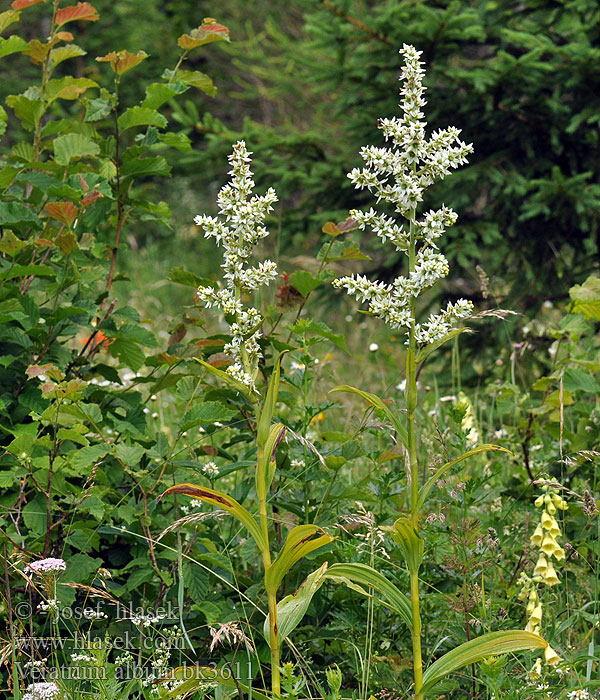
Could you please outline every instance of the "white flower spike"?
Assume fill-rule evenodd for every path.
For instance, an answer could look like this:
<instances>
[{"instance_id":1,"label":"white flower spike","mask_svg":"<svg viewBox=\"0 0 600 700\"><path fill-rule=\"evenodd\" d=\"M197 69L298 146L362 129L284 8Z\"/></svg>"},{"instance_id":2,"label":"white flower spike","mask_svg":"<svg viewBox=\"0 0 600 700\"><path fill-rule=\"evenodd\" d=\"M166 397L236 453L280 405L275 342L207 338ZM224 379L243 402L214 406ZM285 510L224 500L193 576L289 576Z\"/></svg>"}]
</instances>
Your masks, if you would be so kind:
<instances>
[{"instance_id":1,"label":"white flower spike","mask_svg":"<svg viewBox=\"0 0 600 700\"><path fill-rule=\"evenodd\" d=\"M251 152L247 151L245 141L240 141L233 145L233 153L229 156L231 181L220 190L217 199L221 217L198 215L193 221L204 230L206 238L212 237L224 250L223 275L225 285L221 287L201 286L197 292L197 299L207 307L216 306L226 315L235 317L230 324L231 340L224 348L234 362L225 370L234 378L254 390L261 350L258 342L261 336L260 327L263 319L257 309L244 307L241 294L253 291L268 284L277 278L277 266L272 260L266 260L253 267L247 266L255 245L269 234L263 223L266 215L277 200L276 192L270 187L263 196L251 195L254 185L250 168Z\"/></svg>"},{"instance_id":2,"label":"white flower spike","mask_svg":"<svg viewBox=\"0 0 600 700\"><path fill-rule=\"evenodd\" d=\"M393 217L370 208L368 212L354 210L349 213L362 231L368 227L382 240L391 242L397 250L409 255L409 275L399 277L391 284L371 281L360 275L349 275L333 281L334 286L345 289L360 302L368 302L370 312L395 329L403 327L413 332L418 346L433 343L447 335L457 321L468 317L472 312L472 302L462 299L450 304L438 315L433 314L421 325L414 319L414 300L425 290L447 275L450 270L446 258L437 251L436 241L457 219L456 213L446 206L426 212L419 221L416 217L416 210L425 189L467 161L467 156L474 148L459 139L460 130L453 127L434 132L430 138L426 139L424 115L421 109L425 105L421 53L405 44L400 52L406 60L401 75L403 99L400 106L404 114L402 118L380 119L378 125L391 147L364 146L360 151L366 167L353 169L348 176L357 189L368 189L379 201L384 200L394 206L395 212L409 221L409 231ZM415 254L411 260L411 235Z\"/></svg>"}]
</instances>

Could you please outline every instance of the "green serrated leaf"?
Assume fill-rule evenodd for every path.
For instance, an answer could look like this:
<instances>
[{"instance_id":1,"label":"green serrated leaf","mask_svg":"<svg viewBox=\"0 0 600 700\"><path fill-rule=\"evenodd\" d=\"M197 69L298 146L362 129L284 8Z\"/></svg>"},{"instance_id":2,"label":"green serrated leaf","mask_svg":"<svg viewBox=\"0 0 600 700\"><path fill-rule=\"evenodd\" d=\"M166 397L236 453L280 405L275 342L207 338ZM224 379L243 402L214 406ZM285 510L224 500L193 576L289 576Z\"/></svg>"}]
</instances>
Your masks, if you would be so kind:
<instances>
[{"instance_id":1,"label":"green serrated leaf","mask_svg":"<svg viewBox=\"0 0 600 700\"><path fill-rule=\"evenodd\" d=\"M10 54L20 52L29 49L29 44L20 37L16 35L13 35L7 38L0 38L0 58L1 58Z\"/></svg>"},{"instance_id":2,"label":"green serrated leaf","mask_svg":"<svg viewBox=\"0 0 600 700\"><path fill-rule=\"evenodd\" d=\"M230 420L237 414L237 410L229 407L222 403L214 401L208 401L195 406L186 413L178 425L178 430L180 433L188 430L193 427L203 424L207 424L217 422L225 422Z\"/></svg>"},{"instance_id":3,"label":"green serrated leaf","mask_svg":"<svg viewBox=\"0 0 600 700\"><path fill-rule=\"evenodd\" d=\"M198 88L213 98L216 94L217 90L211 78L205 74L199 71L190 71L181 69L174 71L168 69L163 72L163 78L169 80L173 78L185 85Z\"/></svg>"},{"instance_id":4,"label":"green serrated leaf","mask_svg":"<svg viewBox=\"0 0 600 700\"><path fill-rule=\"evenodd\" d=\"M34 130L37 124L45 112L46 107L42 101L34 99L30 99L23 95L9 95L6 99L6 103L14 112L16 116L21 122L24 128L30 131Z\"/></svg>"},{"instance_id":5,"label":"green serrated leaf","mask_svg":"<svg viewBox=\"0 0 600 700\"><path fill-rule=\"evenodd\" d=\"M290 274L289 281L292 286L305 297L322 284L322 280L316 279L310 272L303 270L299 270Z\"/></svg>"},{"instance_id":6,"label":"green serrated leaf","mask_svg":"<svg viewBox=\"0 0 600 700\"><path fill-rule=\"evenodd\" d=\"M124 162L121 171L122 178L131 177L154 176L167 176L171 174L171 169L164 157L159 156L150 158L132 158Z\"/></svg>"},{"instance_id":7,"label":"green serrated leaf","mask_svg":"<svg viewBox=\"0 0 600 700\"><path fill-rule=\"evenodd\" d=\"M148 107L135 106L128 109L118 117L118 126L123 131L133 127L150 125L163 128L167 126L167 119L156 110Z\"/></svg>"},{"instance_id":8,"label":"green serrated leaf","mask_svg":"<svg viewBox=\"0 0 600 700\"><path fill-rule=\"evenodd\" d=\"M100 146L89 138L77 133L71 133L54 138L53 145L55 156L55 161L62 166L68 166L73 159L91 156L97 156L100 151Z\"/></svg>"}]
</instances>

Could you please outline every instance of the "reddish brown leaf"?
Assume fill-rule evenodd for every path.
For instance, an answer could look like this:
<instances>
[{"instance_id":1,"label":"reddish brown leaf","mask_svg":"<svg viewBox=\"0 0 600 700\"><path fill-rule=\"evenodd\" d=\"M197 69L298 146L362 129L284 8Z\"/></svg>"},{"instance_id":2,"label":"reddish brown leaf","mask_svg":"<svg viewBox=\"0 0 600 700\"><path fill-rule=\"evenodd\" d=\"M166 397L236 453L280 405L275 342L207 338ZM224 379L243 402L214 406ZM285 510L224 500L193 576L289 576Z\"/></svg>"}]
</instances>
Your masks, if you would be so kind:
<instances>
[{"instance_id":1,"label":"reddish brown leaf","mask_svg":"<svg viewBox=\"0 0 600 700\"><path fill-rule=\"evenodd\" d=\"M328 235L335 237L340 236L341 232L338 228L333 222L329 221L322 228L322 232Z\"/></svg>"},{"instance_id":2,"label":"reddish brown leaf","mask_svg":"<svg viewBox=\"0 0 600 700\"><path fill-rule=\"evenodd\" d=\"M138 65L143 60L149 56L143 51L138 51L136 55L126 50L123 50L118 52L111 52L101 57L96 57L96 61L103 62L110 62L112 70L119 75L121 75Z\"/></svg>"},{"instance_id":3,"label":"reddish brown leaf","mask_svg":"<svg viewBox=\"0 0 600 700\"><path fill-rule=\"evenodd\" d=\"M45 209L49 216L59 221L69 227L71 226L78 215L78 208L71 202L65 201L63 202L53 202L46 204Z\"/></svg>"},{"instance_id":4,"label":"reddish brown leaf","mask_svg":"<svg viewBox=\"0 0 600 700\"><path fill-rule=\"evenodd\" d=\"M78 173L78 178L83 189L86 191L89 189L89 186L81 174L82 173Z\"/></svg>"},{"instance_id":5,"label":"reddish brown leaf","mask_svg":"<svg viewBox=\"0 0 600 700\"><path fill-rule=\"evenodd\" d=\"M82 198L80 202L80 206L84 207L88 206L98 199L104 197L98 190L93 190Z\"/></svg>"},{"instance_id":6,"label":"reddish brown leaf","mask_svg":"<svg viewBox=\"0 0 600 700\"><path fill-rule=\"evenodd\" d=\"M66 23L74 20L87 21L96 21L99 19L99 15L96 9L88 2L78 2L77 6L71 6L60 9L56 13L55 21L57 26L61 26Z\"/></svg>"},{"instance_id":7,"label":"reddish brown leaf","mask_svg":"<svg viewBox=\"0 0 600 700\"><path fill-rule=\"evenodd\" d=\"M229 30L225 25L219 24L212 18L205 18L203 24L199 27L194 29L188 34L184 34L180 36L177 42L179 46L187 51L200 46L217 41L229 41Z\"/></svg>"},{"instance_id":8,"label":"reddish brown leaf","mask_svg":"<svg viewBox=\"0 0 600 700\"><path fill-rule=\"evenodd\" d=\"M44 0L14 0L11 5L12 9L18 10L25 9L29 7L46 1Z\"/></svg>"},{"instance_id":9,"label":"reddish brown leaf","mask_svg":"<svg viewBox=\"0 0 600 700\"><path fill-rule=\"evenodd\" d=\"M64 31L63 31L55 33L55 37L63 41L71 41L75 38L71 32Z\"/></svg>"},{"instance_id":10,"label":"reddish brown leaf","mask_svg":"<svg viewBox=\"0 0 600 700\"><path fill-rule=\"evenodd\" d=\"M358 223L354 218L349 217L345 221L337 223L337 228L342 232L347 232L355 229L358 227Z\"/></svg>"}]
</instances>

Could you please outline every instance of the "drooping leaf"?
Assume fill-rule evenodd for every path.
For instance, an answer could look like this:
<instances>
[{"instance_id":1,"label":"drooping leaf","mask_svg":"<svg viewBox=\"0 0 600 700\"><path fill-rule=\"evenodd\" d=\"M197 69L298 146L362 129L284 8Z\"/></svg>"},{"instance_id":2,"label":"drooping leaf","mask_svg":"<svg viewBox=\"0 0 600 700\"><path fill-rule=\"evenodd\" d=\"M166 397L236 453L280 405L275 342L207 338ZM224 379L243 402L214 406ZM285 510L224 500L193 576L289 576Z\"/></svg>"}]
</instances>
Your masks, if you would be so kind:
<instances>
[{"instance_id":1,"label":"drooping leaf","mask_svg":"<svg viewBox=\"0 0 600 700\"><path fill-rule=\"evenodd\" d=\"M290 274L289 279L290 284L304 297L308 296L312 291L322 284L322 280L316 278L309 272L305 270L298 270Z\"/></svg>"},{"instance_id":2,"label":"drooping leaf","mask_svg":"<svg viewBox=\"0 0 600 700\"><path fill-rule=\"evenodd\" d=\"M1 58L10 54L24 51L29 48L29 44L20 37L16 35L13 35L7 38L0 38L0 58Z\"/></svg>"},{"instance_id":3,"label":"drooping leaf","mask_svg":"<svg viewBox=\"0 0 600 700\"><path fill-rule=\"evenodd\" d=\"M177 43L180 47L187 51L191 50L200 46L217 41L229 41L229 29L225 26L214 21L208 23L206 22L189 32L189 34L184 34L179 37Z\"/></svg>"},{"instance_id":4,"label":"drooping leaf","mask_svg":"<svg viewBox=\"0 0 600 700\"><path fill-rule=\"evenodd\" d=\"M58 47L51 50L49 60L49 68L53 69L58 65L64 61L74 57L86 55L86 51L80 47L74 44L68 44L63 46Z\"/></svg>"},{"instance_id":5,"label":"drooping leaf","mask_svg":"<svg viewBox=\"0 0 600 700\"><path fill-rule=\"evenodd\" d=\"M591 276L581 285L575 285L569 289L569 294L572 301L572 313L582 313L586 318L600 322L600 278Z\"/></svg>"},{"instance_id":6,"label":"drooping leaf","mask_svg":"<svg viewBox=\"0 0 600 700\"><path fill-rule=\"evenodd\" d=\"M393 425L397 433L401 443L406 447L408 443L407 431L405 427L398 416L391 409L383 400L374 394L357 389L348 385L339 385L330 391L330 393L338 392L353 393L360 396L372 406L383 413Z\"/></svg>"},{"instance_id":7,"label":"drooping leaf","mask_svg":"<svg viewBox=\"0 0 600 700\"><path fill-rule=\"evenodd\" d=\"M10 10L7 10L1 13L0 14L0 33L1 33L12 24L19 21L20 16L20 12L14 9Z\"/></svg>"},{"instance_id":8,"label":"drooping leaf","mask_svg":"<svg viewBox=\"0 0 600 700\"><path fill-rule=\"evenodd\" d=\"M70 6L60 9L56 12L55 19L56 25L60 27L61 26L68 22L77 20L82 21L96 21L99 19L99 15L96 9L88 2L78 2L76 6Z\"/></svg>"},{"instance_id":9,"label":"drooping leaf","mask_svg":"<svg viewBox=\"0 0 600 700\"><path fill-rule=\"evenodd\" d=\"M257 399L250 391L246 385L237 380L227 373L220 370L201 359L195 358L197 362L198 362L204 366L206 370L223 381L246 397L251 403L256 403Z\"/></svg>"},{"instance_id":10,"label":"drooping leaf","mask_svg":"<svg viewBox=\"0 0 600 700\"><path fill-rule=\"evenodd\" d=\"M171 169L164 157L159 156L148 158L132 158L125 161L121 169L121 175L123 178L128 177L154 176L166 176L170 175Z\"/></svg>"},{"instance_id":11,"label":"drooping leaf","mask_svg":"<svg viewBox=\"0 0 600 700\"><path fill-rule=\"evenodd\" d=\"M96 82L87 78L74 78L70 75L60 79L55 79L49 80L44 93L49 103L51 103L57 99L75 100L90 88L99 87Z\"/></svg>"},{"instance_id":12,"label":"drooping leaf","mask_svg":"<svg viewBox=\"0 0 600 700\"><path fill-rule=\"evenodd\" d=\"M118 52L111 52L101 57L97 57L95 61L102 62L110 62L112 70L118 75L122 75L136 66L149 56L143 51L139 51L135 54L125 50L122 50Z\"/></svg>"},{"instance_id":13,"label":"drooping leaf","mask_svg":"<svg viewBox=\"0 0 600 700\"><path fill-rule=\"evenodd\" d=\"M77 133L70 133L54 139L53 144L55 156L55 160L59 165L67 166L73 159L78 158L98 155L100 151L99 145L87 137Z\"/></svg>"},{"instance_id":14,"label":"drooping leaf","mask_svg":"<svg viewBox=\"0 0 600 700\"><path fill-rule=\"evenodd\" d=\"M427 497L438 480L449 470L456 464L476 454L489 451L501 451L513 456L511 451L498 445L488 444L484 444L473 449L446 463L437 469L435 473L423 484L419 491L418 507L421 508L424 504Z\"/></svg>"},{"instance_id":15,"label":"drooping leaf","mask_svg":"<svg viewBox=\"0 0 600 700\"><path fill-rule=\"evenodd\" d=\"M313 524L295 526L289 533L285 543L275 560L267 570L265 574L265 586L267 591L272 594L276 592L283 578L299 560L314 550L331 543L333 539L321 528Z\"/></svg>"},{"instance_id":16,"label":"drooping leaf","mask_svg":"<svg viewBox=\"0 0 600 700\"><path fill-rule=\"evenodd\" d=\"M21 122L24 128L30 131L34 130L37 124L45 112L45 105L39 100L32 100L23 95L9 95L6 99L6 103L14 112L17 117Z\"/></svg>"},{"instance_id":17,"label":"drooping leaf","mask_svg":"<svg viewBox=\"0 0 600 700\"><path fill-rule=\"evenodd\" d=\"M16 10L26 9L27 8L45 1L46 0L15 0L11 3L11 7Z\"/></svg>"},{"instance_id":18,"label":"drooping leaf","mask_svg":"<svg viewBox=\"0 0 600 700\"><path fill-rule=\"evenodd\" d=\"M178 150L185 152L190 151L192 147L191 141L185 133L181 132L177 133L171 132L161 133L158 136L159 141L168 146L176 148Z\"/></svg>"},{"instance_id":19,"label":"drooping leaf","mask_svg":"<svg viewBox=\"0 0 600 700\"><path fill-rule=\"evenodd\" d=\"M491 656L526 650L544 649L549 645L543 638L535 634L521 630L509 630L489 633L460 645L437 660L426 669L423 675L423 692L426 693L434 687L440 680L457 670Z\"/></svg>"},{"instance_id":20,"label":"drooping leaf","mask_svg":"<svg viewBox=\"0 0 600 700\"><path fill-rule=\"evenodd\" d=\"M39 229L42 226L39 218L35 212L24 204L16 201L4 202L0 203L0 224L3 226L32 226Z\"/></svg>"},{"instance_id":21,"label":"drooping leaf","mask_svg":"<svg viewBox=\"0 0 600 700\"><path fill-rule=\"evenodd\" d=\"M169 488L162 494L161 499L170 494L183 494L206 502L220 509L224 510L237 519L244 525L259 547L260 551L265 551L266 545L263 535L257 522L253 516L240 504L232 497L224 493L202 486L187 483L183 483Z\"/></svg>"},{"instance_id":22,"label":"drooping leaf","mask_svg":"<svg viewBox=\"0 0 600 700\"><path fill-rule=\"evenodd\" d=\"M135 106L128 109L118 117L118 125L121 130L125 130L135 126L148 125L157 126L163 128L167 126L167 119L157 111L151 108L139 106Z\"/></svg>"},{"instance_id":23,"label":"drooping leaf","mask_svg":"<svg viewBox=\"0 0 600 700\"><path fill-rule=\"evenodd\" d=\"M167 68L163 74L163 78L170 80L176 80L186 85L200 89L207 94L212 97L216 96L217 90L211 78L205 74L199 71L191 71L179 69L176 72Z\"/></svg>"},{"instance_id":24,"label":"drooping leaf","mask_svg":"<svg viewBox=\"0 0 600 700\"><path fill-rule=\"evenodd\" d=\"M45 210L48 214L48 215L69 227L71 226L78 215L78 208L71 202L66 201L64 202L51 202L45 205Z\"/></svg>"}]
</instances>

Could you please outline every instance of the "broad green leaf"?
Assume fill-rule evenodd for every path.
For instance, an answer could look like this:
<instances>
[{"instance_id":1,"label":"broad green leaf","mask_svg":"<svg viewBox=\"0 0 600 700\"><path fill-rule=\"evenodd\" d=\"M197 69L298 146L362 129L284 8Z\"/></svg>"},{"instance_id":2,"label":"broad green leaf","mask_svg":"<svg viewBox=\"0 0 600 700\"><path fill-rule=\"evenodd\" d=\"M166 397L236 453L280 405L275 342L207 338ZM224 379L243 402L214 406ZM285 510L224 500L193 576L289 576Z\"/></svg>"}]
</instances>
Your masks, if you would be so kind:
<instances>
[{"instance_id":1,"label":"broad green leaf","mask_svg":"<svg viewBox=\"0 0 600 700\"><path fill-rule=\"evenodd\" d=\"M255 403L257 402L257 397L251 393L248 387L225 372L220 370L201 359L195 358L206 370L226 383L247 398L250 402Z\"/></svg>"},{"instance_id":2,"label":"broad green leaf","mask_svg":"<svg viewBox=\"0 0 600 700\"><path fill-rule=\"evenodd\" d=\"M188 665L170 670L168 674L158 682L167 682L178 681L175 689L169 692L165 697L171 700L184 697L190 697L198 690L205 691L207 683L215 683L237 691L239 687L244 693L244 697L251 697L257 700L271 700L270 696L258 691L254 687L250 688L239 680L234 680L230 668L218 669L208 666L197 666Z\"/></svg>"},{"instance_id":3,"label":"broad green leaf","mask_svg":"<svg viewBox=\"0 0 600 700\"><path fill-rule=\"evenodd\" d=\"M236 500L224 493L202 486L187 483L183 483L169 488L162 494L161 499L170 494L183 494L206 502L229 513L243 524L256 542L262 553L266 550L267 545L257 522L253 516L240 504Z\"/></svg>"},{"instance_id":4,"label":"broad green leaf","mask_svg":"<svg viewBox=\"0 0 600 700\"><path fill-rule=\"evenodd\" d=\"M158 138L160 142L168 146L184 152L190 151L192 148L191 141L185 133L181 132L176 133L170 132L158 134Z\"/></svg>"},{"instance_id":5,"label":"broad green leaf","mask_svg":"<svg viewBox=\"0 0 600 700\"><path fill-rule=\"evenodd\" d=\"M412 618L410 601L393 583L377 570L367 565L358 563L334 563L326 572L327 578L343 582L356 590L361 590L352 584L358 584L367 586L373 589L383 596L383 603L388 607L399 614L410 629L412 629Z\"/></svg>"},{"instance_id":6,"label":"broad green leaf","mask_svg":"<svg viewBox=\"0 0 600 700\"><path fill-rule=\"evenodd\" d=\"M88 101L86 105L86 112L84 120L86 122L95 122L106 117L111 113L112 107L110 101L100 98L95 98Z\"/></svg>"},{"instance_id":7,"label":"broad green leaf","mask_svg":"<svg viewBox=\"0 0 600 700\"><path fill-rule=\"evenodd\" d=\"M16 201L5 202L0 203L0 223L3 227L22 226L31 226L37 229L42 227L41 221L35 212L24 204Z\"/></svg>"},{"instance_id":8,"label":"broad green leaf","mask_svg":"<svg viewBox=\"0 0 600 700\"><path fill-rule=\"evenodd\" d=\"M34 99L30 99L23 95L9 95L6 99L6 103L14 112L17 117L21 122L24 128L30 131L34 130L37 124L43 115L46 108L42 101Z\"/></svg>"},{"instance_id":9,"label":"broad green leaf","mask_svg":"<svg viewBox=\"0 0 600 700\"><path fill-rule=\"evenodd\" d=\"M81 95L86 92L88 88L99 87L96 82L87 78L73 78L71 75L63 78L49 80L44 91L44 95L50 104L57 99L75 100Z\"/></svg>"},{"instance_id":10,"label":"broad green leaf","mask_svg":"<svg viewBox=\"0 0 600 700\"><path fill-rule=\"evenodd\" d=\"M109 448L104 444L96 444L88 447L84 447L74 452L70 453L69 458L69 462L74 468L79 469L90 467L102 460L109 452Z\"/></svg>"},{"instance_id":11,"label":"broad green leaf","mask_svg":"<svg viewBox=\"0 0 600 700\"><path fill-rule=\"evenodd\" d=\"M12 24L19 21L20 16L20 12L14 9L11 9L0 13L0 33L4 32L5 29Z\"/></svg>"},{"instance_id":12,"label":"broad green leaf","mask_svg":"<svg viewBox=\"0 0 600 700\"><path fill-rule=\"evenodd\" d=\"M121 174L123 178L128 177L155 176L166 176L170 175L171 169L164 157L159 156L148 158L132 158L125 161L121 169Z\"/></svg>"},{"instance_id":13,"label":"broad green leaf","mask_svg":"<svg viewBox=\"0 0 600 700\"><path fill-rule=\"evenodd\" d=\"M312 291L322 284L322 280L315 278L310 272L303 270L299 270L290 274L289 279L290 284L304 297L308 296Z\"/></svg>"},{"instance_id":14,"label":"broad green leaf","mask_svg":"<svg viewBox=\"0 0 600 700\"><path fill-rule=\"evenodd\" d=\"M402 517L395 521L394 527L385 529L390 533L392 538L400 547L402 551L410 573L418 573L423 558L424 548L424 541L417 533L411 521L408 518Z\"/></svg>"},{"instance_id":15,"label":"broad green leaf","mask_svg":"<svg viewBox=\"0 0 600 700\"><path fill-rule=\"evenodd\" d=\"M55 48L50 51L49 64L50 69L54 69L57 65L70 58L86 55L86 51L80 47L74 44L68 44Z\"/></svg>"},{"instance_id":16,"label":"broad green leaf","mask_svg":"<svg viewBox=\"0 0 600 700\"><path fill-rule=\"evenodd\" d=\"M199 71L191 71L180 69L175 72L175 71L167 69L164 72L162 77L168 80L176 80L186 85L198 88L213 98L217 92L217 88L215 87L211 78L205 74Z\"/></svg>"},{"instance_id":17,"label":"broad green leaf","mask_svg":"<svg viewBox=\"0 0 600 700\"><path fill-rule=\"evenodd\" d=\"M289 533L285 543L275 560L265 572L265 587L268 593L275 594L283 578L298 561L312 551L332 542L333 538L319 527L313 524L295 526Z\"/></svg>"},{"instance_id":18,"label":"broad green leaf","mask_svg":"<svg viewBox=\"0 0 600 700\"><path fill-rule=\"evenodd\" d=\"M437 469L436 471L419 490L418 508L422 508L427 497L438 480L449 470L456 464L476 454L489 451L499 451L504 452L512 456L512 451L498 445L488 444L484 444L473 449L446 463Z\"/></svg>"},{"instance_id":19,"label":"broad green leaf","mask_svg":"<svg viewBox=\"0 0 600 700\"><path fill-rule=\"evenodd\" d=\"M118 117L118 126L123 131L135 126L150 125L163 128L167 126L167 119L157 111L151 108L139 106L135 106L128 109Z\"/></svg>"},{"instance_id":20,"label":"broad green leaf","mask_svg":"<svg viewBox=\"0 0 600 700\"><path fill-rule=\"evenodd\" d=\"M120 359L124 366L136 372L144 365L145 359L145 355L144 351L137 342L131 340L117 339L108 344L108 350L111 355Z\"/></svg>"},{"instance_id":21,"label":"broad green leaf","mask_svg":"<svg viewBox=\"0 0 600 700\"><path fill-rule=\"evenodd\" d=\"M442 679L457 670L492 656L526 650L544 649L549 645L543 638L535 634L521 630L509 630L489 633L460 645L437 660L426 669L423 675L423 692L426 693Z\"/></svg>"},{"instance_id":22,"label":"broad green leaf","mask_svg":"<svg viewBox=\"0 0 600 700\"><path fill-rule=\"evenodd\" d=\"M581 285L575 285L569 289L569 294L572 301L571 311L574 313L582 313L586 318L597 321L600 321L600 278L591 276Z\"/></svg>"},{"instance_id":23,"label":"broad green leaf","mask_svg":"<svg viewBox=\"0 0 600 700\"><path fill-rule=\"evenodd\" d=\"M192 407L184 416L177 426L180 433L198 425L212 423L216 421L224 422L228 421L237 414L237 410L229 407L224 404L217 401L208 401Z\"/></svg>"},{"instance_id":24,"label":"broad green leaf","mask_svg":"<svg viewBox=\"0 0 600 700\"><path fill-rule=\"evenodd\" d=\"M320 568L309 574L295 593L287 596L280 600L277 605L277 618L280 640L285 640L298 625L306 613L314 596L326 579L327 565L326 561ZM267 614L263 628L264 637L270 644L270 618Z\"/></svg>"},{"instance_id":25,"label":"broad green leaf","mask_svg":"<svg viewBox=\"0 0 600 700\"><path fill-rule=\"evenodd\" d=\"M397 433L401 443L406 447L408 444L407 432L405 426L401 423L399 418L383 400L374 394L357 389L348 385L340 385L329 391L329 393L341 392L358 394L373 407L383 413L393 425Z\"/></svg>"},{"instance_id":26,"label":"broad green leaf","mask_svg":"<svg viewBox=\"0 0 600 700\"><path fill-rule=\"evenodd\" d=\"M19 253L27 244L15 236L13 232L8 229L5 229L0 240L0 251L10 256L13 256Z\"/></svg>"},{"instance_id":27,"label":"broad green leaf","mask_svg":"<svg viewBox=\"0 0 600 700\"><path fill-rule=\"evenodd\" d=\"M421 364L429 355L448 341L464 332L471 332L471 329L467 327L454 329L440 339L423 347L417 352L416 359L416 364Z\"/></svg>"},{"instance_id":28,"label":"broad green leaf","mask_svg":"<svg viewBox=\"0 0 600 700\"><path fill-rule=\"evenodd\" d=\"M157 109L174 96L183 92L188 88L179 84L172 84L168 85L163 83L152 83L145 88L146 96L141 105L143 108Z\"/></svg>"},{"instance_id":29,"label":"broad green leaf","mask_svg":"<svg viewBox=\"0 0 600 700\"><path fill-rule=\"evenodd\" d=\"M0 38L0 58L1 58L10 54L23 51L29 48L29 44L20 37L16 35L13 35L7 38Z\"/></svg>"},{"instance_id":30,"label":"broad green leaf","mask_svg":"<svg viewBox=\"0 0 600 700\"><path fill-rule=\"evenodd\" d=\"M55 161L62 166L68 166L73 159L91 156L92 157L98 155L100 151L99 145L90 139L80 134L72 133L55 138L53 142L55 157Z\"/></svg>"}]
</instances>

